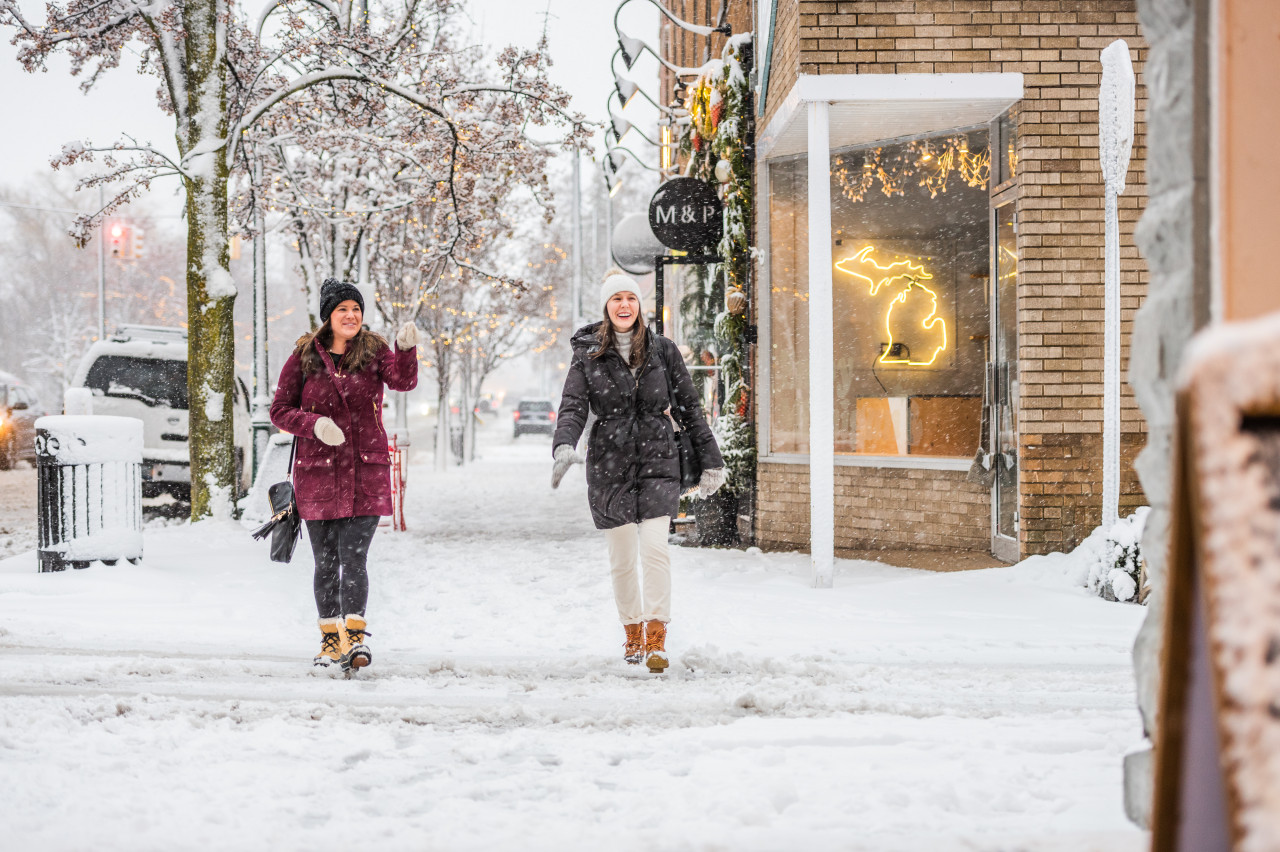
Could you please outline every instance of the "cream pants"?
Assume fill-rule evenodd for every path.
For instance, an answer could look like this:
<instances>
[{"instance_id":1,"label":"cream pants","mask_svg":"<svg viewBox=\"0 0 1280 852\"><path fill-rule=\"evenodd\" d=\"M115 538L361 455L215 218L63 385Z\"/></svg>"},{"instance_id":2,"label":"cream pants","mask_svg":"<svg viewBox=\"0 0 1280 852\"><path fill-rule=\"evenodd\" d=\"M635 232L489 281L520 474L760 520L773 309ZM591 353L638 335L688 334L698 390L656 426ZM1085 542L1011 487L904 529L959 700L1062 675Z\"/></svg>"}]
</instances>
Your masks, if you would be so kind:
<instances>
[{"instance_id":1,"label":"cream pants","mask_svg":"<svg viewBox=\"0 0 1280 852\"><path fill-rule=\"evenodd\" d=\"M668 543L669 518L665 516L646 520L639 524L629 524L604 531L611 565L612 580L619 617L623 624L633 624L654 620L665 622L670 621L670 606L671 588ZM637 555L643 570L643 579L638 570Z\"/></svg>"}]
</instances>

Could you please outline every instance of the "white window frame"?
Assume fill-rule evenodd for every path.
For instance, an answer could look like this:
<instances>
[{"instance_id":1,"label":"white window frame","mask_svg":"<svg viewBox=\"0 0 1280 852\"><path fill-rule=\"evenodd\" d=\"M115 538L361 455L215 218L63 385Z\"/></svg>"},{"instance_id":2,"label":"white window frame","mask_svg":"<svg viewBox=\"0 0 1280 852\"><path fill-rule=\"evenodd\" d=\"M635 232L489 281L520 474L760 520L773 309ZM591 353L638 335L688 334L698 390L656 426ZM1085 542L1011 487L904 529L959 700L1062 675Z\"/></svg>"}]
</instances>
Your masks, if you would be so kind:
<instances>
[{"instance_id":1,"label":"white window frame","mask_svg":"<svg viewBox=\"0 0 1280 852\"><path fill-rule=\"evenodd\" d=\"M758 245L762 247L757 279L758 388L757 455L759 463L810 466L809 453L776 453L771 450L771 398L772 320L771 269L772 251L770 222L771 208L771 190L770 167L775 163L804 158L805 154L791 154L763 161L757 176L757 203ZM947 471L969 471L973 458L965 457L913 455L881 455L836 453L834 459L835 467L913 469Z\"/></svg>"}]
</instances>

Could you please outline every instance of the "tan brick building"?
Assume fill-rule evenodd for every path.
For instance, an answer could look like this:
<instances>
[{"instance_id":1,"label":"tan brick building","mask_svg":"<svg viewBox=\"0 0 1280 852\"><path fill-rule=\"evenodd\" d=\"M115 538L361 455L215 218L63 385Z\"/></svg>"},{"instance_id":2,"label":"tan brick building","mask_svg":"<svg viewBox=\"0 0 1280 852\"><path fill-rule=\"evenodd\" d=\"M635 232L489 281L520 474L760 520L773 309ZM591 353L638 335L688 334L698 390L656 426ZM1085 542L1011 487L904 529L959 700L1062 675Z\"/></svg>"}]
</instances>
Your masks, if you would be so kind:
<instances>
[{"instance_id":1,"label":"tan brick building","mask_svg":"<svg viewBox=\"0 0 1280 852\"><path fill-rule=\"evenodd\" d=\"M666 7L684 20L754 31L756 126L755 244L758 250L750 314L759 334L753 366L759 465L752 533L762 548L961 550L990 552L1006 560L1073 547L1100 522L1102 493L1104 188L1099 159L1098 99L1102 50L1116 39L1126 39L1137 79L1135 136L1125 192L1120 198L1123 354L1148 279L1132 233L1146 203L1144 45L1132 0L667 0ZM1123 395L1121 515L1146 502L1131 465L1145 438L1143 422L1126 383ZM660 49L673 64L692 67L718 54L723 36L695 37L663 22ZM831 399L813 403L810 360L823 351L818 376L831 375ZM813 541L810 516L833 511L834 542ZM818 506L829 481L835 505ZM812 435L832 448L811 454ZM663 71L663 96L676 81ZM810 317L820 320L810 348ZM819 262L831 276L811 274Z\"/></svg>"},{"instance_id":2,"label":"tan brick building","mask_svg":"<svg viewBox=\"0 0 1280 852\"><path fill-rule=\"evenodd\" d=\"M1100 51L1117 38L1127 40L1138 81L1136 135L1121 212L1124 352L1132 317L1145 292L1146 271L1133 243L1133 228L1145 205L1143 45L1132 0L953 0L823 2L780 0L757 6L758 103L757 242L762 256L752 305L760 331L756 391L760 465L754 533L761 547L806 548L810 541L807 328L809 221L815 214L806 197L807 169L815 148L831 160L830 211L833 322L835 549L988 549L1005 559L1072 547L1100 522L1102 492L1104 193L1098 150ZM1121 513L1144 502L1131 462L1143 441L1142 421L1126 385L1123 406ZM976 448L985 443L995 475L974 466ZM917 314L902 313L915 300Z\"/></svg>"}]
</instances>

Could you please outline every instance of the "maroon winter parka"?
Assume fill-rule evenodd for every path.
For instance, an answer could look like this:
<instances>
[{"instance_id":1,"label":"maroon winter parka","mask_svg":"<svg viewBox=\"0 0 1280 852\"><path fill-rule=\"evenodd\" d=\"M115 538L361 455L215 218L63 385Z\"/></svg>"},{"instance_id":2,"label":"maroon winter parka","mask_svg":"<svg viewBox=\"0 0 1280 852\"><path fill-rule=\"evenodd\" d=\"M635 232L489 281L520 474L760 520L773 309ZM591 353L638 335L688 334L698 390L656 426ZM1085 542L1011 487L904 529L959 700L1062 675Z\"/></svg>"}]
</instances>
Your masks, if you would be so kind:
<instances>
[{"instance_id":1,"label":"maroon winter parka","mask_svg":"<svg viewBox=\"0 0 1280 852\"><path fill-rule=\"evenodd\" d=\"M409 391L417 385L417 349L397 350L393 344L357 373L345 370L339 375L326 349L315 341L325 370L304 376L296 351L284 364L269 415L276 427L296 436L297 451L293 471L293 484L300 516L306 520L325 520L392 513L388 437L382 421L383 386L399 391ZM315 437L314 425L324 415L333 420L346 437L339 446L328 446Z\"/></svg>"}]
</instances>

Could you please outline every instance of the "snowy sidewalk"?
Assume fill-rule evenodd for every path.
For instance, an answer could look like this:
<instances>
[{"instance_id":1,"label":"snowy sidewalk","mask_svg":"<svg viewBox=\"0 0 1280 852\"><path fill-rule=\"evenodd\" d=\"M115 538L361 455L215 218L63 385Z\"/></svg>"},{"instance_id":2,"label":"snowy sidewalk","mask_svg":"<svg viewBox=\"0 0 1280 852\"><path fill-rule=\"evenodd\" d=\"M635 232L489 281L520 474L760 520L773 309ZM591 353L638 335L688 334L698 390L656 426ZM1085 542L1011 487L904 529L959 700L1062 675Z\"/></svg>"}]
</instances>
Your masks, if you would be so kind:
<instances>
[{"instance_id":1,"label":"snowy sidewalk","mask_svg":"<svg viewBox=\"0 0 1280 852\"><path fill-rule=\"evenodd\" d=\"M833 590L810 589L806 555L675 549L671 672L660 678L623 664L601 537L590 525L580 467L553 493L546 440L511 441L499 428L483 437L484 461L439 474L424 466L410 469L409 533L378 532L370 559L373 669L349 682L310 668L317 644L306 537L291 565L278 565L237 525L149 527L144 563L38 576L32 552L0 562L0 779L6 792L5 849L295 849L338 848L438 850L1138 850L1146 841L1122 816L1120 759L1140 737L1128 651L1143 611L1102 601L1071 585L1066 557L1034 560L1012 568L943 575L842 560Z\"/></svg>"}]
</instances>

